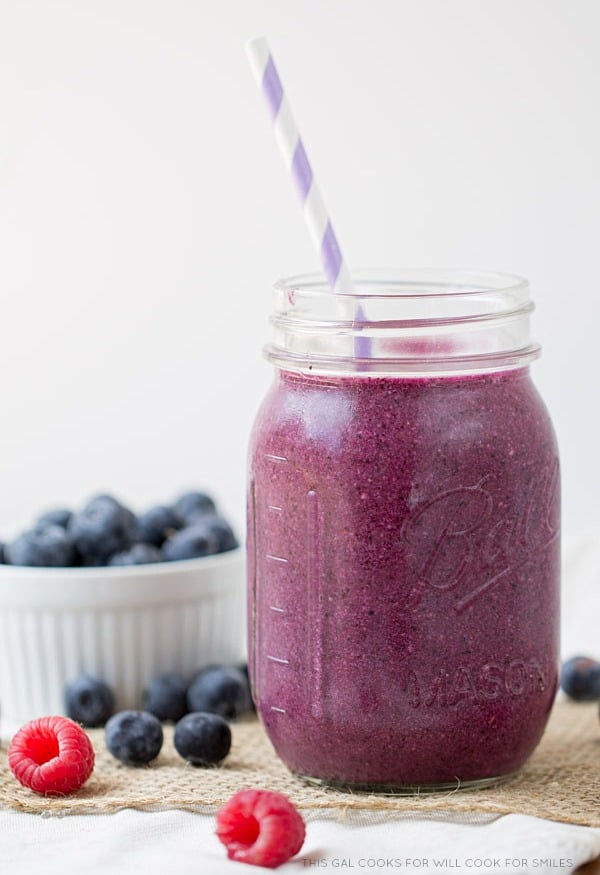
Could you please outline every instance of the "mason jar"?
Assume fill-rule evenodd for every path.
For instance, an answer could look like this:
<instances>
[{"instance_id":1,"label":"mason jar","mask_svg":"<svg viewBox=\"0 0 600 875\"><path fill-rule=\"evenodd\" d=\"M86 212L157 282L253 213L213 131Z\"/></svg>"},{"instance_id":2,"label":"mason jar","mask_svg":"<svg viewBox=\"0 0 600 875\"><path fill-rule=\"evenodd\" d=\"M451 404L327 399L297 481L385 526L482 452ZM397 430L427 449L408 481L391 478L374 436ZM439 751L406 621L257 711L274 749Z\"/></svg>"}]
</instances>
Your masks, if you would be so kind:
<instances>
[{"instance_id":1,"label":"mason jar","mask_svg":"<svg viewBox=\"0 0 600 875\"><path fill-rule=\"evenodd\" d=\"M319 276L302 276L277 283L274 292L273 338L265 353L275 367L275 379L256 417L249 450L248 529L249 660L252 689L260 717L279 756L296 775L330 785L374 791L433 790L490 784L516 772L537 745L547 721L557 687L559 619L559 464L556 440L546 408L531 380L530 365L541 350L530 338L531 298L526 280L493 272L425 271L357 274L353 294L332 294Z\"/></svg>"}]
</instances>

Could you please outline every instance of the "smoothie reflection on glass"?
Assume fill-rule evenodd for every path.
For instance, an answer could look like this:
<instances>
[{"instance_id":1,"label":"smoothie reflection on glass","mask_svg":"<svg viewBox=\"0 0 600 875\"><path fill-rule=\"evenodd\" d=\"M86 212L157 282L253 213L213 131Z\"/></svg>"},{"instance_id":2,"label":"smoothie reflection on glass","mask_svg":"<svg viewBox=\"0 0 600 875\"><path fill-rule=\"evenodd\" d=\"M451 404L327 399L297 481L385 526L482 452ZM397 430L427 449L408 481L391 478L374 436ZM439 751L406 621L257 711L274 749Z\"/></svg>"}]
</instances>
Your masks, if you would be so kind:
<instances>
[{"instance_id":1,"label":"smoothie reflection on glass","mask_svg":"<svg viewBox=\"0 0 600 875\"><path fill-rule=\"evenodd\" d=\"M350 788L401 792L486 785L513 774L533 751L546 725L557 687L559 608L559 462L554 433L545 407L532 382L528 366L540 353L530 334L531 301L527 281L511 275L468 271L371 271L349 276L318 193L266 43L259 39L250 49L253 65L288 157L314 238L320 240L325 276L303 276L277 283L274 296L273 337L265 352L276 369L274 382L258 413L250 441L248 496L248 578L249 670L258 713L279 755L293 772L313 781Z\"/></svg>"}]
</instances>

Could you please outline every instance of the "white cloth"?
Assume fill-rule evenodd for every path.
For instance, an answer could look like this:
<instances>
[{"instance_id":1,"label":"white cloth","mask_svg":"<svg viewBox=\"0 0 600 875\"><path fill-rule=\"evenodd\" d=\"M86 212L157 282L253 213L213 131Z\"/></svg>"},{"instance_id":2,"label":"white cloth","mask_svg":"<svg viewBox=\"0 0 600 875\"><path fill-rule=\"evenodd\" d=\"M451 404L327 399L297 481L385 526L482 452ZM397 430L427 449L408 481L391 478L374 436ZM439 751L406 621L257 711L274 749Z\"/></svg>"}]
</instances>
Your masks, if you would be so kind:
<instances>
[{"instance_id":1,"label":"white cloth","mask_svg":"<svg viewBox=\"0 0 600 875\"><path fill-rule=\"evenodd\" d=\"M308 821L306 842L299 856L277 870L283 873L303 872L376 873L467 873L483 875L490 873L570 873L578 866L600 854L600 830L560 824L522 815L511 815L494 818L462 818L401 816L391 819L364 814L343 824L321 817ZM249 875L266 869L231 862L214 833L214 817L181 811L150 813L127 810L112 815L48 818L12 812L0 812L0 856L3 871L23 875L153 875L203 875Z\"/></svg>"},{"instance_id":2,"label":"white cloth","mask_svg":"<svg viewBox=\"0 0 600 875\"><path fill-rule=\"evenodd\" d=\"M308 818L307 839L299 857L280 868L281 873L318 872L361 873L428 872L513 875L573 872L581 864L600 856L600 829L574 826L521 815L460 815L453 813L385 815L355 812L340 823L318 811ZM129 810L110 815L51 818L0 810L0 865L3 871L23 875L88 875L189 875L244 875L265 870L229 861L214 832L214 817L181 811L144 812ZM597 629L600 607L600 539L586 537L567 540L564 546L563 656L581 653L600 657Z\"/></svg>"}]
</instances>

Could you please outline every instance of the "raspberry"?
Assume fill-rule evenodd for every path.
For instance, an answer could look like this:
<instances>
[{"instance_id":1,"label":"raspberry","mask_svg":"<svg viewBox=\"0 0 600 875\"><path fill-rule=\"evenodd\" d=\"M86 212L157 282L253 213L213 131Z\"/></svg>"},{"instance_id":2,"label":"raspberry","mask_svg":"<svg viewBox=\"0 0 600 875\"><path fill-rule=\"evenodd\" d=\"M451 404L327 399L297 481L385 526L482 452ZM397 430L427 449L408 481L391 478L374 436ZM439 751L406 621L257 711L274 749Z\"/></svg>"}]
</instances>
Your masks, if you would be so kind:
<instances>
[{"instance_id":1,"label":"raspberry","mask_svg":"<svg viewBox=\"0 0 600 875\"><path fill-rule=\"evenodd\" d=\"M299 852L305 837L305 824L300 814L287 797L280 793L257 789L248 789L237 792L217 814L217 836L227 849L228 857L233 860L270 868L277 867Z\"/></svg>"},{"instance_id":2,"label":"raspberry","mask_svg":"<svg viewBox=\"0 0 600 875\"><path fill-rule=\"evenodd\" d=\"M12 772L20 783L38 793L44 795L62 795L71 793L79 789L91 775L94 767L94 751L90 739L80 726L70 719L62 716L48 716L33 720L23 726L12 739L8 752L8 761Z\"/></svg>"}]
</instances>

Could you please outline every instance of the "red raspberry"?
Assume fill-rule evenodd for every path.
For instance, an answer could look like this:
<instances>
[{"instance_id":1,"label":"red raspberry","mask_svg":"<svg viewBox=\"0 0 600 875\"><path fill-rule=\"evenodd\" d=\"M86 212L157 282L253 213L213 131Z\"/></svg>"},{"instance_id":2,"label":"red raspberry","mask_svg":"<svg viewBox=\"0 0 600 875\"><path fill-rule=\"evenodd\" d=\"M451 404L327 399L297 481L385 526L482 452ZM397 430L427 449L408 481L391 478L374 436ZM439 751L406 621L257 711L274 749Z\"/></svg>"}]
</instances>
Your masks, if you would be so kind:
<instances>
[{"instance_id":1,"label":"red raspberry","mask_svg":"<svg viewBox=\"0 0 600 875\"><path fill-rule=\"evenodd\" d=\"M305 824L300 814L287 797L280 793L257 789L248 789L237 792L217 814L217 835L221 842L226 846L229 858L241 862L272 868L279 866L298 853L304 841L305 835Z\"/></svg>"},{"instance_id":2,"label":"red raspberry","mask_svg":"<svg viewBox=\"0 0 600 875\"><path fill-rule=\"evenodd\" d=\"M64 795L78 790L90 776L94 767L94 751L90 739L80 726L68 718L60 716L48 716L31 721L23 726L12 739L8 752L8 761L12 772L20 783L38 793L45 795Z\"/></svg>"}]
</instances>

